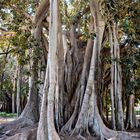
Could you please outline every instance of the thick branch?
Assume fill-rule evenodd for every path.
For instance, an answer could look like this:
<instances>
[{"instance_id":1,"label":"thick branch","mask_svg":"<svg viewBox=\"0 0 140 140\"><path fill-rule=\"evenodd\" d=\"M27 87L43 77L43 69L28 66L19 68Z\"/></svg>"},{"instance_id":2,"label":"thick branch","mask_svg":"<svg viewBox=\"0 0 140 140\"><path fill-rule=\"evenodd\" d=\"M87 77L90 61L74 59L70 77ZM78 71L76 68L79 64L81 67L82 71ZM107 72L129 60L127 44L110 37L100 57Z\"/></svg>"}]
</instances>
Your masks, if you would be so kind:
<instances>
[{"instance_id":1,"label":"thick branch","mask_svg":"<svg viewBox=\"0 0 140 140\"><path fill-rule=\"evenodd\" d=\"M42 21L44 17L45 19L45 13L46 15L49 5L49 0L42 0L37 10L36 15L34 21L34 23L38 23L38 26Z\"/></svg>"},{"instance_id":2,"label":"thick branch","mask_svg":"<svg viewBox=\"0 0 140 140\"><path fill-rule=\"evenodd\" d=\"M90 11L90 8L88 4L83 10L78 12L75 16L74 20L72 21L74 25L76 22L76 24L79 23L80 18L85 14Z\"/></svg>"}]
</instances>

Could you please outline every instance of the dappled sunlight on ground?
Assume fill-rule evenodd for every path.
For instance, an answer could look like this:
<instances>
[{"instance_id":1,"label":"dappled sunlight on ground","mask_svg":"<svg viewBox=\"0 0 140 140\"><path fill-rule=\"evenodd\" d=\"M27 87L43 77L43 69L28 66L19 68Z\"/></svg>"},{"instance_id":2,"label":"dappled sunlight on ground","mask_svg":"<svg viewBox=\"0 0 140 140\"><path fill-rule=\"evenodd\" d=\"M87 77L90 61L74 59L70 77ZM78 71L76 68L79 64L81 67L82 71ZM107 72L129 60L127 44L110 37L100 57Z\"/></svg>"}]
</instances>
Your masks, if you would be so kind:
<instances>
[{"instance_id":1,"label":"dappled sunlight on ground","mask_svg":"<svg viewBox=\"0 0 140 140\"><path fill-rule=\"evenodd\" d=\"M0 124L8 122L15 120L15 118L8 118L0 117Z\"/></svg>"}]
</instances>

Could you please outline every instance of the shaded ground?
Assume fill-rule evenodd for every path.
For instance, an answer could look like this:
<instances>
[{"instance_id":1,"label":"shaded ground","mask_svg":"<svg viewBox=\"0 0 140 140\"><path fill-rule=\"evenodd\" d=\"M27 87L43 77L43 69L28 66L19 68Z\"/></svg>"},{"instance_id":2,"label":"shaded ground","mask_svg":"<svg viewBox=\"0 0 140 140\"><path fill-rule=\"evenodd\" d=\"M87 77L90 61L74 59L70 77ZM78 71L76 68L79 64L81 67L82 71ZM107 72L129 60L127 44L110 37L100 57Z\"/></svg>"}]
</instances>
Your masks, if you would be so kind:
<instances>
[{"instance_id":1,"label":"shaded ground","mask_svg":"<svg viewBox=\"0 0 140 140\"><path fill-rule=\"evenodd\" d=\"M23 121L21 124L18 122L13 125L12 121L13 121L17 118L10 118L0 117L0 124L1 124L4 125L2 124L9 122L8 125L10 122L10 125L5 128L6 129L1 128L1 125L0 126L0 140L36 140L37 128L37 124L33 125L29 125L27 124ZM101 139L95 136L89 137L87 137L85 138L80 135L76 137L72 137L65 135L61 134L61 140L99 140ZM130 130L127 132L140 132L140 127L139 129Z\"/></svg>"},{"instance_id":2,"label":"shaded ground","mask_svg":"<svg viewBox=\"0 0 140 140\"><path fill-rule=\"evenodd\" d=\"M61 137L62 140L100 140L100 138L96 137L87 137L85 138L81 136L73 137L67 136Z\"/></svg>"},{"instance_id":3,"label":"shaded ground","mask_svg":"<svg viewBox=\"0 0 140 140\"><path fill-rule=\"evenodd\" d=\"M22 140L20 139L29 140L36 140L37 128L37 124L35 125L30 125L32 126L28 125L27 126L25 125L20 127L16 127L16 124L15 127L13 127L12 122L13 121L17 118L10 118L0 117L0 124L2 124L2 125L8 122L12 124L6 129L3 130L0 128L2 131L0 131L0 140ZM73 137L67 136L62 134L61 136L61 140L99 140L100 139L94 136L92 137L86 137L86 139L85 138L81 136ZM10 127L11 129L11 130L9 129Z\"/></svg>"}]
</instances>

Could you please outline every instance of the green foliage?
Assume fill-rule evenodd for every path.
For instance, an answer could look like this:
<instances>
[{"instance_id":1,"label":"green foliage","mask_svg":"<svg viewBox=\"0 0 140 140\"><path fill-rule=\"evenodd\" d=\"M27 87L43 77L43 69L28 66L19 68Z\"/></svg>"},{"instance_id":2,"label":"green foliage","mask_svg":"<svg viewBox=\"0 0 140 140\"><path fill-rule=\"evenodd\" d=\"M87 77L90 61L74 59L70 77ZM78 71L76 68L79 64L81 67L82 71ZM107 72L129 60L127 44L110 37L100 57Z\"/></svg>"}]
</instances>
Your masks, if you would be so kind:
<instances>
[{"instance_id":1,"label":"green foliage","mask_svg":"<svg viewBox=\"0 0 140 140\"><path fill-rule=\"evenodd\" d=\"M92 33L91 32L90 37L93 41L96 37L97 36L96 33Z\"/></svg>"},{"instance_id":2,"label":"green foliage","mask_svg":"<svg viewBox=\"0 0 140 140\"><path fill-rule=\"evenodd\" d=\"M7 98L11 98L11 97L13 90L13 82L16 72L16 68L17 62L18 60L18 64L22 66L24 75L22 79L21 95L22 97L26 97L27 96L28 88L28 77L30 74L29 69L27 66L32 58L30 52L32 53L33 46L34 47L38 47L39 43L32 36L31 30L33 26L32 21L32 16L34 15L36 6L36 2L32 0L25 1L13 0L7 0L5 1L1 0L0 3L0 16L1 14L0 21L0 53L6 53L0 56L0 101L5 102L6 102ZM1 32L1 29L5 29L3 30Z\"/></svg>"},{"instance_id":3,"label":"green foliage","mask_svg":"<svg viewBox=\"0 0 140 140\"><path fill-rule=\"evenodd\" d=\"M14 118L18 115L16 113L12 113L0 112L0 117L7 118Z\"/></svg>"},{"instance_id":4,"label":"green foliage","mask_svg":"<svg viewBox=\"0 0 140 140\"><path fill-rule=\"evenodd\" d=\"M83 0L69 1L65 0L60 2L62 3L60 4L61 8L59 9L61 9L60 13L61 11L62 24L62 28L67 31L69 31L72 25L75 25L77 29L77 25L79 25L80 29L81 38L83 41L88 40L86 39L90 37L89 34L89 26L88 28L90 19L91 16L89 10L86 12L85 12L88 8L89 0L87 0L81 1Z\"/></svg>"},{"instance_id":5,"label":"green foliage","mask_svg":"<svg viewBox=\"0 0 140 140\"><path fill-rule=\"evenodd\" d=\"M123 61L121 61L123 66L123 72L125 79L125 91L126 95L129 95L134 93L134 90L136 93L136 90L139 90L140 77L139 77L137 72L138 72L139 67L140 69L140 61L139 63L140 57L140 50L135 47L131 47L133 48L128 48L127 52L127 56L126 54L121 60Z\"/></svg>"}]
</instances>

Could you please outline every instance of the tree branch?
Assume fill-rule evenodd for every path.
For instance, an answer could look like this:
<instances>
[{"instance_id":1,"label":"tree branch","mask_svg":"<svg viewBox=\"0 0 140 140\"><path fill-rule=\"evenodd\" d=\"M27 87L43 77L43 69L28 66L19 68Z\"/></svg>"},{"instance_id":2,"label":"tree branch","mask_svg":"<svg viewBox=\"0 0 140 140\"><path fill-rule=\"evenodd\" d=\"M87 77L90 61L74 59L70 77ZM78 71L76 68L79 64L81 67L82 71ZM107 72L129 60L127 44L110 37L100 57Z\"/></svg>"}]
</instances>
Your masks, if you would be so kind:
<instances>
[{"instance_id":1,"label":"tree branch","mask_svg":"<svg viewBox=\"0 0 140 140\"><path fill-rule=\"evenodd\" d=\"M35 16L34 23L39 25L41 23L39 22L43 22L42 21L45 16L49 6L49 0L43 0L40 4L38 8Z\"/></svg>"},{"instance_id":2,"label":"tree branch","mask_svg":"<svg viewBox=\"0 0 140 140\"><path fill-rule=\"evenodd\" d=\"M0 53L0 55L5 55L9 54L12 50L8 50L10 51Z\"/></svg>"}]
</instances>

